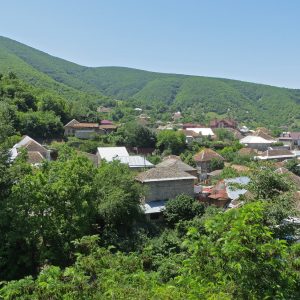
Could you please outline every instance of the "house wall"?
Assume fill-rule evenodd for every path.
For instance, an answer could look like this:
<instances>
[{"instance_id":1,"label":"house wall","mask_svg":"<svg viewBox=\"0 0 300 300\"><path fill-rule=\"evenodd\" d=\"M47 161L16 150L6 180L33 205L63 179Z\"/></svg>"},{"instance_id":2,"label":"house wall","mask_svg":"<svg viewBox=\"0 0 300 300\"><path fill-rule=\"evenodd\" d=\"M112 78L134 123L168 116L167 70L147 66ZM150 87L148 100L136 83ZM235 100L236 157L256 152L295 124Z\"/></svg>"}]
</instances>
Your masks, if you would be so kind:
<instances>
[{"instance_id":1,"label":"house wall","mask_svg":"<svg viewBox=\"0 0 300 300\"><path fill-rule=\"evenodd\" d=\"M210 168L210 161L205 161L207 162L196 162L196 166L198 173L207 173L211 171Z\"/></svg>"},{"instance_id":2,"label":"house wall","mask_svg":"<svg viewBox=\"0 0 300 300\"><path fill-rule=\"evenodd\" d=\"M271 144L260 144L252 143L248 143L247 146L249 148L255 149L260 151L264 151L268 150L268 146L269 148Z\"/></svg>"},{"instance_id":3,"label":"house wall","mask_svg":"<svg viewBox=\"0 0 300 300\"><path fill-rule=\"evenodd\" d=\"M165 181L149 182L142 183L146 188L145 202L160 200L172 199L181 194L185 194L193 197L194 195L194 180L192 179L188 179L184 180Z\"/></svg>"}]
</instances>

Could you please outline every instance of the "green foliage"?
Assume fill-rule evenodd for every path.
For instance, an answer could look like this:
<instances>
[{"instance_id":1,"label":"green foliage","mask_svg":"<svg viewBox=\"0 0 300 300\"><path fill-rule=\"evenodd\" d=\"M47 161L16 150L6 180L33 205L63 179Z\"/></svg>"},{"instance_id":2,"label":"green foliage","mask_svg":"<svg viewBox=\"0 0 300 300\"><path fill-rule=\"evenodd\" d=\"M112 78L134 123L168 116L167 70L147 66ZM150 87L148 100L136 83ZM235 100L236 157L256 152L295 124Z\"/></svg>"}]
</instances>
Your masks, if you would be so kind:
<instances>
[{"instance_id":1,"label":"green foliage","mask_svg":"<svg viewBox=\"0 0 300 300\"><path fill-rule=\"evenodd\" d=\"M22 134L26 134L34 138L46 138L61 137L63 133L63 125L59 118L51 111L42 112L41 110L37 112L33 112L21 113L23 112L18 113L18 125L17 127Z\"/></svg>"},{"instance_id":2,"label":"green foliage","mask_svg":"<svg viewBox=\"0 0 300 300\"><path fill-rule=\"evenodd\" d=\"M299 163L298 159L289 159L291 160L287 160L286 164L285 162L285 167L290 171L297 175L298 176L300 176L300 170Z\"/></svg>"},{"instance_id":3,"label":"green foliage","mask_svg":"<svg viewBox=\"0 0 300 300\"><path fill-rule=\"evenodd\" d=\"M198 216L198 217L204 214L205 208L203 204L189 196L185 195L180 195L173 199L169 200L166 205L165 211L164 212L164 216L167 222L172 226L173 226L180 221L189 220L193 219L194 217Z\"/></svg>"},{"instance_id":4,"label":"green foliage","mask_svg":"<svg viewBox=\"0 0 300 300\"><path fill-rule=\"evenodd\" d=\"M229 296L238 299L252 299L277 298L284 299L292 297L291 299L296 299L299 292L294 291L297 285L293 280L289 283L287 276L288 268L287 262L288 252L286 243L280 240L274 239L269 228L263 225L264 221L264 205L260 202L245 206L239 210L233 209L226 212L206 221L205 228L207 234L199 236L194 230L190 230L190 235L195 241L188 243L192 256L187 262L185 274L181 276L180 281L193 296L198 294L204 284L212 285L213 290L216 286ZM291 294L290 287L292 289L295 294Z\"/></svg>"},{"instance_id":5,"label":"green foliage","mask_svg":"<svg viewBox=\"0 0 300 300\"><path fill-rule=\"evenodd\" d=\"M139 124L135 122L131 122L127 123L118 129L117 135L120 135L121 139L120 138L118 142L120 145L124 145L132 147L150 148L154 148L156 143L156 136L154 132L148 128Z\"/></svg>"},{"instance_id":6,"label":"green foliage","mask_svg":"<svg viewBox=\"0 0 300 300\"><path fill-rule=\"evenodd\" d=\"M224 167L224 161L221 159L217 158L213 158L210 163L210 169L211 171L223 169Z\"/></svg>"},{"instance_id":7,"label":"green foliage","mask_svg":"<svg viewBox=\"0 0 300 300\"><path fill-rule=\"evenodd\" d=\"M218 140L223 141L233 141L235 140L234 136L232 132L224 128L217 128L219 129L215 129L214 132L216 135L218 139Z\"/></svg>"},{"instance_id":8,"label":"green foliage","mask_svg":"<svg viewBox=\"0 0 300 300\"><path fill-rule=\"evenodd\" d=\"M19 299L23 300L32 299L174 299L299 299L299 262L300 246L296 244L289 248L286 242L274 238L271 230L265 226L264 204L258 202L247 205L240 209L233 209L223 213L214 213L204 221L204 232L200 233L194 228L190 230L183 245L175 230L164 231L159 238L154 239L146 247L141 254L134 253L126 254L107 250L98 246L99 240L97 236L84 237L74 242L77 251L75 263L64 269L54 266L45 266L35 280L31 276L17 281L5 282L0 289L0 296L5 300Z\"/></svg>"},{"instance_id":9,"label":"green foliage","mask_svg":"<svg viewBox=\"0 0 300 300\"><path fill-rule=\"evenodd\" d=\"M30 274L34 275L38 269L46 263L52 263L62 266L69 264L72 260L73 247L71 241L89 234L97 233L103 236L103 244L128 247L134 243L134 223L141 219L140 214L139 199L142 192L139 185L134 180L134 175L127 166L116 162L109 164L104 164L97 170L87 158L76 154L70 148L64 147L59 150L58 160L53 162L46 162L40 169L33 169L23 161L25 161L22 155L10 168L5 159L5 152L0 165L0 172L4 175L0 180L1 194L0 209L1 213L0 230L2 241L0 248L1 257L0 262L0 278L18 278Z\"/></svg>"},{"instance_id":10,"label":"green foliage","mask_svg":"<svg viewBox=\"0 0 300 300\"><path fill-rule=\"evenodd\" d=\"M42 88L46 88L57 95L62 95L66 98L71 100L75 99L81 102L104 102L108 100L103 95L117 99L133 101L139 101L145 104L149 103L158 104L153 106L154 114L158 114L164 119L169 120L171 112L179 109L190 117L191 121L203 120L205 115L225 116L230 108L230 115L238 120L250 125L272 125L274 130L283 125L288 125L296 128L299 124L299 117L300 109L298 104L300 97L299 91L239 81L225 79L157 73L127 68L113 67L87 68L49 55L9 39L0 37L0 53L2 58L0 66L4 73L12 69L21 78ZM120 120L124 115L124 111L118 108L113 112L114 120ZM166 105L170 111L165 111Z\"/></svg>"},{"instance_id":11,"label":"green foliage","mask_svg":"<svg viewBox=\"0 0 300 300\"><path fill-rule=\"evenodd\" d=\"M167 151L171 153L169 154L173 154L177 155L179 154L185 149L186 145L185 141L185 137L183 133L179 131L169 130L163 130L158 133L157 138L157 148L162 152Z\"/></svg>"}]
</instances>

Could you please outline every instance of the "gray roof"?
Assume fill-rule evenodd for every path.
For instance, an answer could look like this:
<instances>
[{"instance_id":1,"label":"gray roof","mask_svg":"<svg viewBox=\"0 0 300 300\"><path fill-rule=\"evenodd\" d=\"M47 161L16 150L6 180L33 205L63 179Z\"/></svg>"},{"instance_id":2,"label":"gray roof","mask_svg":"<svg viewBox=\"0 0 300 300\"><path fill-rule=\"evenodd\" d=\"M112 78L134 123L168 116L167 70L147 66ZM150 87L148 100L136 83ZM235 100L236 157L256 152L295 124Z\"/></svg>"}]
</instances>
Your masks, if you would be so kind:
<instances>
[{"instance_id":1,"label":"gray roof","mask_svg":"<svg viewBox=\"0 0 300 300\"><path fill-rule=\"evenodd\" d=\"M190 175L190 174L173 167L161 167L157 168L153 168L144 172L140 173L136 178L138 181L143 182L149 182L164 181L185 180L193 180L198 179L194 176Z\"/></svg>"},{"instance_id":2,"label":"gray roof","mask_svg":"<svg viewBox=\"0 0 300 300\"><path fill-rule=\"evenodd\" d=\"M146 214L158 213L162 212L165 208L165 205L166 201L164 200L159 200L157 201L151 201L146 203L142 205L141 206L145 213Z\"/></svg>"},{"instance_id":3,"label":"gray roof","mask_svg":"<svg viewBox=\"0 0 300 300\"><path fill-rule=\"evenodd\" d=\"M115 158L119 156L129 156L129 155L125 147L99 147L97 148L98 154L99 154L101 159L105 159L108 162L110 162Z\"/></svg>"},{"instance_id":4,"label":"gray roof","mask_svg":"<svg viewBox=\"0 0 300 300\"><path fill-rule=\"evenodd\" d=\"M243 186L247 185L250 181L250 178L246 176L242 177L238 177L224 180L226 185L226 191L229 198L233 200L237 200L241 194L242 195L244 194L248 191L247 190L242 188L231 186L231 184L237 184Z\"/></svg>"},{"instance_id":5,"label":"gray roof","mask_svg":"<svg viewBox=\"0 0 300 300\"><path fill-rule=\"evenodd\" d=\"M130 168L149 168L155 166L143 157L141 156L118 156L114 158L114 160L118 160L122 163L124 164L128 164Z\"/></svg>"},{"instance_id":6,"label":"gray roof","mask_svg":"<svg viewBox=\"0 0 300 300\"><path fill-rule=\"evenodd\" d=\"M196 169L187 164L183 162L179 159L173 158L169 158L162 161L162 162L156 165L156 167L173 167L185 172L190 171L195 171Z\"/></svg>"}]
</instances>

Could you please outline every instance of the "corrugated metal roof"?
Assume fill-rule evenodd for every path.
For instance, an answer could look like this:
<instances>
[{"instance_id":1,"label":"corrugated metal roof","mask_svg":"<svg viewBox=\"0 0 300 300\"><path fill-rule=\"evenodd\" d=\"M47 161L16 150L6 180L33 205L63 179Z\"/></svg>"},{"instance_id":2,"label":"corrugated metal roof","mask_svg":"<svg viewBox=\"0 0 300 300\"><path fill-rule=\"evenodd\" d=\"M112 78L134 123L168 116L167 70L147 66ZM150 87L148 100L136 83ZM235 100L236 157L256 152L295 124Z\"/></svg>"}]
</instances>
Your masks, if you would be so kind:
<instances>
[{"instance_id":1,"label":"corrugated metal roof","mask_svg":"<svg viewBox=\"0 0 300 300\"><path fill-rule=\"evenodd\" d=\"M145 182L167 181L180 180L193 180L198 179L194 176L190 175L190 174L183 171L178 170L177 168L165 167L161 167L159 168L153 168L144 172L140 173L136 178L138 181Z\"/></svg>"},{"instance_id":2,"label":"corrugated metal roof","mask_svg":"<svg viewBox=\"0 0 300 300\"><path fill-rule=\"evenodd\" d=\"M111 162L114 158L119 157L129 156L129 155L125 147L98 147L97 150L99 154L101 159L105 159L107 162Z\"/></svg>"},{"instance_id":3,"label":"corrugated metal roof","mask_svg":"<svg viewBox=\"0 0 300 300\"><path fill-rule=\"evenodd\" d=\"M118 156L114 158L114 160L118 160L122 163L124 164L128 164L130 168L143 168L143 167L147 168L155 166L151 163L145 158L141 156Z\"/></svg>"},{"instance_id":4,"label":"corrugated metal roof","mask_svg":"<svg viewBox=\"0 0 300 300\"><path fill-rule=\"evenodd\" d=\"M149 214L158 213L162 212L165 208L166 201L164 200L157 200L159 201L154 201L148 202L142 205L141 206L145 213L145 214Z\"/></svg>"}]
</instances>

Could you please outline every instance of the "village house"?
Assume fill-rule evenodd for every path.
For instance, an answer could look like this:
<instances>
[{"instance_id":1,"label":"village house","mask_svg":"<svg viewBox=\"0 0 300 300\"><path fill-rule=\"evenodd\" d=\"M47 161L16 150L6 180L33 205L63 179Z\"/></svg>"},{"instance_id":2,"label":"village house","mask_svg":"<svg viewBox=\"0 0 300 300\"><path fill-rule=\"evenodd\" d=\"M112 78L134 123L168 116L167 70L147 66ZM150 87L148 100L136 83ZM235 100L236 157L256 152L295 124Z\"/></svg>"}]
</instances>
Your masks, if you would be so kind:
<instances>
[{"instance_id":1,"label":"village house","mask_svg":"<svg viewBox=\"0 0 300 300\"><path fill-rule=\"evenodd\" d=\"M25 149L27 152L27 162L33 165L38 165L44 160L51 160L51 151L46 149L46 148L36 141L30 137L26 135L27 136L23 136L20 142L16 143L10 151L10 161L14 161L21 152L21 149Z\"/></svg>"},{"instance_id":2,"label":"village house","mask_svg":"<svg viewBox=\"0 0 300 300\"><path fill-rule=\"evenodd\" d=\"M289 150L284 149L280 150L274 149L269 149L258 155L254 157L254 158L258 160L272 160L283 161L287 159L291 159L296 158L296 154L292 152Z\"/></svg>"},{"instance_id":3,"label":"village house","mask_svg":"<svg viewBox=\"0 0 300 300\"><path fill-rule=\"evenodd\" d=\"M292 149L299 149L300 143L300 132L283 132L280 136L278 140L280 141L278 142L283 142L284 144L289 146Z\"/></svg>"},{"instance_id":4,"label":"village house","mask_svg":"<svg viewBox=\"0 0 300 300\"><path fill-rule=\"evenodd\" d=\"M162 212L165 207L165 201L172 199L179 195L184 194L194 197L194 183L197 177L193 176L186 172L181 171L177 168L165 167L156 167L141 173L137 174L136 180L140 182L145 188L146 192L144 199L142 200L142 204L145 214L149 216L150 219L156 219L160 217Z\"/></svg>"},{"instance_id":5,"label":"village house","mask_svg":"<svg viewBox=\"0 0 300 300\"><path fill-rule=\"evenodd\" d=\"M255 136L256 136L266 139L264 140L269 140L274 141L274 139L271 135L267 129L263 128L259 128L252 134Z\"/></svg>"},{"instance_id":6,"label":"village house","mask_svg":"<svg viewBox=\"0 0 300 300\"><path fill-rule=\"evenodd\" d=\"M112 123L111 121L105 120L101 121L100 125L97 123L92 123L80 122L74 119L67 123L64 127L64 135L67 136L74 136L81 139L88 139L92 138L95 134L108 134L116 130L117 126Z\"/></svg>"},{"instance_id":7,"label":"village house","mask_svg":"<svg viewBox=\"0 0 300 300\"><path fill-rule=\"evenodd\" d=\"M273 144L277 142L276 140L268 140L262 137L254 135L248 135L240 140L240 143L246 147L254 149L261 151L265 151L266 150Z\"/></svg>"},{"instance_id":8,"label":"village house","mask_svg":"<svg viewBox=\"0 0 300 300\"><path fill-rule=\"evenodd\" d=\"M205 137L214 137L214 133L211 129L211 128L196 127L192 127L192 128L181 129L181 130L184 134L186 138L186 143L189 144L192 142L196 141L197 142L201 142L204 136Z\"/></svg>"},{"instance_id":9,"label":"village house","mask_svg":"<svg viewBox=\"0 0 300 300\"><path fill-rule=\"evenodd\" d=\"M214 129L219 128L231 128L236 129L237 127L237 122L235 120L229 119L225 119L217 120L219 119L215 119L211 121L210 122L210 127Z\"/></svg>"},{"instance_id":10,"label":"village house","mask_svg":"<svg viewBox=\"0 0 300 300\"><path fill-rule=\"evenodd\" d=\"M199 179L202 180L208 179L207 178L207 173L211 172L211 161L214 159L216 159L224 161L224 158L216 152L211 149L207 148L205 148L194 156L194 160L196 163L196 167L199 175Z\"/></svg>"},{"instance_id":11,"label":"village house","mask_svg":"<svg viewBox=\"0 0 300 300\"><path fill-rule=\"evenodd\" d=\"M192 131L200 135L206 137L210 137L208 136L213 137L214 135L214 133L211 128L188 128L186 130L188 131Z\"/></svg>"},{"instance_id":12,"label":"village house","mask_svg":"<svg viewBox=\"0 0 300 300\"><path fill-rule=\"evenodd\" d=\"M231 208L238 207L241 203L239 199L241 195L245 195L248 191L242 186L246 186L250 181L249 177L243 176L245 177L239 177L228 179L221 180L213 187L205 191L205 193L199 196L199 200L209 205L214 205L221 208Z\"/></svg>"}]
</instances>

